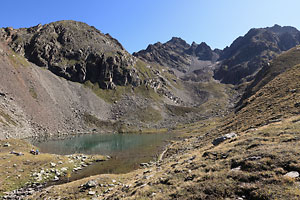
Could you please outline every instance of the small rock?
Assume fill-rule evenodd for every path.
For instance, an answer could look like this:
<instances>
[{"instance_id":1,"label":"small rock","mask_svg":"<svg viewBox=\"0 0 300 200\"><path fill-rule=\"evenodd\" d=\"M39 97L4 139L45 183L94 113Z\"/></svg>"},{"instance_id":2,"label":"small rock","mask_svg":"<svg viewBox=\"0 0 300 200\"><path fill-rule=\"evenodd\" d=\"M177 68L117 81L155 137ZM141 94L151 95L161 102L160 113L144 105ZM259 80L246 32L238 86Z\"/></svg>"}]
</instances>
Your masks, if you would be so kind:
<instances>
[{"instance_id":1,"label":"small rock","mask_svg":"<svg viewBox=\"0 0 300 200\"><path fill-rule=\"evenodd\" d=\"M249 157L245 160L255 161L253 160L258 160L262 158L261 156L252 156L250 157Z\"/></svg>"},{"instance_id":2,"label":"small rock","mask_svg":"<svg viewBox=\"0 0 300 200\"><path fill-rule=\"evenodd\" d=\"M286 177L295 178L299 177L299 173L296 171L292 171L287 173L284 175Z\"/></svg>"},{"instance_id":3,"label":"small rock","mask_svg":"<svg viewBox=\"0 0 300 200\"><path fill-rule=\"evenodd\" d=\"M64 172L68 170L67 167L63 167L63 169L62 167L60 171Z\"/></svg>"},{"instance_id":4,"label":"small rock","mask_svg":"<svg viewBox=\"0 0 300 200\"><path fill-rule=\"evenodd\" d=\"M56 175L53 180L56 181L60 180L59 179Z\"/></svg>"},{"instance_id":5,"label":"small rock","mask_svg":"<svg viewBox=\"0 0 300 200\"><path fill-rule=\"evenodd\" d=\"M100 159L96 159L95 162L102 162L107 160L103 159L99 158Z\"/></svg>"},{"instance_id":6,"label":"small rock","mask_svg":"<svg viewBox=\"0 0 300 200\"><path fill-rule=\"evenodd\" d=\"M160 178L159 179L160 183L163 184L167 185L171 185L170 180L169 178L165 177L164 178L162 177Z\"/></svg>"},{"instance_id":7,"label":"small rock","mask_svg":"<svg viewBox=\"0 0 300 200\"><path fill-rule=\"evenodd\" d=\"M240 171L241 170L241 166L239 166L237 167L230 170L232 171Z\"/></svg>"},{"instance_id":8,"label":"small rock","mask_svg":"<svg viewBox=\"0 0 300 200\"><path fill-rule=\"evenodd\" d=\"M150 165L147 163L140 163L140 166L143 167L148 167Z\"/></svg>"},{"instance_id":9,"label":"small rock","mask_svg":"<svg viewBox=\"0 0 300 200\"><path fill-rule=\"evenodd\" d=\"M95 195L97 193L94 191L89 191L88 194L91 195Z\"/></svg>"},{"instance_id":10,"label":"small rock","mask_svg":"<svg viewBox=\"0 0 300 200\"><path fill-rule=\"evenodd\" d=\"M56 165L56 164L51 162L50 165L51 167L55 167Z\"/></svg>"},{"instance_id":11,"label":"small rock","mask_svg":"<svg viewBox=\"0 0 300 200\"><path fill-rule=\"evenodd\" d=\"M11 146L10 143L6 143L2 146L6 147L10 147Z\"/></svg>"},{"instance_id":12,"label":"small rock","mask_svg":"<svg viewBox=\"0 0 300 200\"><path fill-rule=\"evenodd\" d=\"M56 171L56 176L59 176L57 177L61 176L61 173L59 171Z\"/></svg>"},{"instance_id":13,"label":"small rock","mask_svg":"<svg viewBox=\"0 0 300 200\"><path fill-rule=\"evenodd\" d=\"M63 164L63 162L62 161L58 161L58 164Z\"/></svg>"},{"instance_id":14,"label":"small rock","mask_svg":"<svg viewBox=\"0 0 300 200\"><path fill-rule=\"evenodd\" d=\"M89 188L96 187L97 183L96 181L90 180L82 186L85 188Z\"/></svg>"}]
</instances>

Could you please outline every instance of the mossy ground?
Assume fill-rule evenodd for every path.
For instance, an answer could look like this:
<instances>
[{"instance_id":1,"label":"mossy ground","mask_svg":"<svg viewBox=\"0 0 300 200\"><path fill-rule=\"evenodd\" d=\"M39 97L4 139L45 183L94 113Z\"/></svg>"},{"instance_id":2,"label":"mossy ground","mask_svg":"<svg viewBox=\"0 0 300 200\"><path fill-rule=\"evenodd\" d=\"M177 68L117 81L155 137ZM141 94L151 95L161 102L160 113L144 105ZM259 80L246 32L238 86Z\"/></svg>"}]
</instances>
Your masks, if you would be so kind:
<instances>
[{"instance_id":1,"label":"mossy ground","mask_svg":"<svg viewBox=\"0 0 300 200\"><path fill-rule=\"evenodd\" d=\"M27 67L31 65L24 57L16 53L12 50L10 50L8 56L9 59L13 66L16 68L21 67L19 66Z\"/></svg>"},{"instance_id":2,"label":"mossy ground","mask_svg":"<svg viewBox=\"0 0 300 200\"><path fill-rule=\"evenodd\" d=\"M5 113L1 110L0 111L0 122L3 124L9 125L13 125L16 126L17 124L12 118L11 116Z\"/></svg>"}]
</instances>

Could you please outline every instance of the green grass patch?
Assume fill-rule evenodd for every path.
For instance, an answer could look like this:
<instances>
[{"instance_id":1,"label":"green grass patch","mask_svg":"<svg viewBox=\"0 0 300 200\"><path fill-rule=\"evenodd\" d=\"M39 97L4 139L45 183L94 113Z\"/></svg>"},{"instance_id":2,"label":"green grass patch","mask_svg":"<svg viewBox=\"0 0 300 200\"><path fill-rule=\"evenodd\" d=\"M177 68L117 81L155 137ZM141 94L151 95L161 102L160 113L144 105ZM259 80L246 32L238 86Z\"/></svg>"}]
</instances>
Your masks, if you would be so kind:
<instances>
[{"instance_id":1,"label":"green grass patch","mask_svg":"<svg viewBox=\"0 0 300 200\"><path fill-rule=\"evenodd\" d=\"M1 110L0 111L0 116L2 116L6 122L7 124L11 124L15 126L18 124L9 116L9 115L5 113ZM1 121L3 122L2 119Z\"/></svg>"},{"instance_id":2,"label":"green grass patch","mask_svg":"<svg viewBox=\"0 0 300 200\"><path fill-rule=\"evenodd\" d=\"M103 89L100 88L98 83L93 83L89 81L87 81L84 83L85 87L89 88L99 97L108 103L112 103L115 101L116 101L120 100L123 94L127 93L127 94L131 92L131 87L127 86L117 86L116 89L113 90Z\"/></svg>"},{"instance_id":3,"label":"green grass patch","mask_svg":"<svg viewBox=\"0 0 300 200\"><path fill-rule=\"evenodd\" d=\"M108 103L112 103L121 99L124 94L140 95L146 98L149 98L155 100L153 101L157 101L161 100L161 96L155 92L152 88L148 88L144 85L139 86L132 89L132 86L128 85L129 86L116 86L116 89L111 90L107 89L102 89L100 88L98 83L93 83L89 81L84 82L85 87L90 88L95 94L106 102Z\"/></svg>"},{"instance_id":4,"label":"green grass patch","mask_svg":"<svg viewBox=\"0 0 300 200\"><path fill-rule=\"evenodd\" d=\"M139 61L137 61L135 66L134 66L138 71L141 76L142 81L143 80L153 77L154 75L148 64L144 62L139 59L137 60Z\"/></svg>"},{"instance_id":5,"label":"green grass patch","mask_svg":"<svg viewBox=\"0 0 300 200\"><path fill-rule=\"evenodd\" d=\"M37 99L37 95L38 96L34 88L32 86L29 90L30 95L35 99Z\"/></svg>"},{"instance_id":6,"label":"green grass patch","mask_svg":"<svg viewBox=\"0 0 300 200\"><path fill-rule=\"evenodd\" d=\"M26 67L30 66L30 63L22 56L18 54L11 50L9 53L8 57L10 60L12 64L15 68L17 68L21 66Z\"/></svg>"},{"instance_id":7,"label":"green grass patch","mask_svg":"<svg viewBox=\"0 0 300 200\"><path fill-rule=\"evenodd\" d=\"M145 85L141 85L139 86L134 88L134 94L143 96L143 97L151 99L155 101L160 101L162 98L162 96L161 96L157 93L151 88L147 88Z\"/></svg>"},{"instance_id":8,"label":"green grass patch","mask_svg":"<svg viewBox=\"0 0 300 200\"><path fill-rule=\"evenodd\" d=\"M85 122L89 125L93 125L99 128L113 128L115 127L115 123L114 123L110 121L106 121L98 119L97 117L91 114L86 112L86 113L83 114L83 118Z\"/></svg>"},{"instance_id":9,"label":"green grass patch","mask_svg":"<svg viewBox=\"0 0 300 200\"><path fill-rule=\"evenodd\" d=\"M66 66L73 66L77 63L80 62L74 59L67 59L63 57L61 63L60 61L61 65Z\"/></svg>"},{"instance_id":10,"label":"green grass patch","mask_svg":"<svg viewBox=\"0 0 300 200\"><path fill-rule=\"evenodd\" d=\"M188 113L193 112L197 112L198 110L197 108L189 107L180 106L170 105L165 105L165 106L169 112L177 116L183 116L187 114Z\"/></svg>"},{"instance_id":11,"label":"green grass patch","mask_svg":"<svg viewBox=\"0 0 300 200\"><path fill-rule=\"evenodd\" d=\"M162 118L160 111L159 111L155 109L150 106L149 106L145 108L140 110L141 111L137 112L137 118L142 122L146 122L144 123L151 122L157 122L163 119Z\"/></svg>"}]
</instances>

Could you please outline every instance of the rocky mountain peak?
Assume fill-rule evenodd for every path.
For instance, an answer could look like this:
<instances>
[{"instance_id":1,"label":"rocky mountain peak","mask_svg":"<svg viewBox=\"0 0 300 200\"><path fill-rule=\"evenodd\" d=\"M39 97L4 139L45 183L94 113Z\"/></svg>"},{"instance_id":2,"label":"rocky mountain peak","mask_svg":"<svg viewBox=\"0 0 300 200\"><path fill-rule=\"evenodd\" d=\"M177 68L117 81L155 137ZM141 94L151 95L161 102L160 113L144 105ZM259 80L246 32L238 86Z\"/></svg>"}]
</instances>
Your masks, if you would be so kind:
<instances>
[{"instance_id":1,"label":"rocky mountain peak","mask_svg":"<svg viewBox=\"0 0 300 200\"><path fill-rule=\"evenodd\" d=\"M246 34L242 37L237 38L229 47L224 49L221 57L219 59L223 61L219 69L216 70L214 77L224 83L239 84L244 82L251 81L255 75L263 66L280 53L300 44L300 32L296 28L290 27L283 27L276 25L271 27L255 29L255 28L252 29Z\"/></svg>"},{"instance_id":2,"label":"rocky mountain peak","mask_svg":"<svg viewBox=\"0 0 300 200\"><path fill-rule=\"evenodd\" d=\"M300 34L299 33L299 32L295 27L289 26L281 26L277 24L274 25L274 26L266 28L268 30L280 35L283 34L288 33L294 35Z\"/></svg>"},{"instance_id":3,"label":"rocky mountain peak","mask_svg":"<svg viewBox=\"0 0 300 200\"><path fill-rule=\"evenodd\" d=\"M195 60L209 61L213 61L213 62L217 60L221 51L214 52L205 42L198 44L194 42L190 45L184 40L178 37L174 37L166 43L156 43L153 45L149 45L146 50L142 50L133 54L135 56L144 60L148 62L155 62L159 64L164 66L173 68L185 73L189 70L190 66L193 65Z\"/></svg>"},{"instance_id":4,"label":"rocky mountain peak","mask_svg":"<svg viewBox=\"0 0 300 200\"><path fill-rule=\"evenodd\" d=\"M184 40L179 37L171 37L173 38L164 44L168 45L172 47L186 49L190 47L190 45Z\"/></svg>"},{"instance_id":5,"label":"rocky mountain peak","mask_svg":"<svg viewBox=\"0 0 300 200\"><path fill-rule=\"evenodd\" d=\"M98 82L101 88L112 88L116 85L122 85L131 84L136 85L139 81L134 71L129 67L134 65L135 59L123 47L119 42L108 34L104 34L95 28L86 24L81 22L65 20L43 25L40 24L34 27L17 29L13 30L7 28L0 31L2 39L6 40L10 47L15 51L26 57L30 61L39 66L48 68L52 72L69 80L79 82L91 81L92 82Z\"/></svg>"}]
</instances>

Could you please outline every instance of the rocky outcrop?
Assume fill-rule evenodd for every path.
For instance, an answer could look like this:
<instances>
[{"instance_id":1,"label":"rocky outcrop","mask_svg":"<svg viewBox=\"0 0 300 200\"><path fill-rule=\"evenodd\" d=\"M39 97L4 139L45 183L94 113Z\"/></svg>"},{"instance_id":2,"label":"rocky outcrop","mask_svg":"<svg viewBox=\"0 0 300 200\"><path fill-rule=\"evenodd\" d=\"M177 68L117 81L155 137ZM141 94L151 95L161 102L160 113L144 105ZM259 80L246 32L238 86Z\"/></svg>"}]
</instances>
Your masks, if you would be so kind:
<instances>
[{"instance_id":1,"label":"rocky outcrop","mask_svg":"<svg viewBox=\"0 0 300 200\"><path fill-rule=\"evenodd\" d=\"M69 80L82 83L86 81L90 81L94 83L98 82L101 88L106 88L110 89L115 87L115 85L125 85L130 84L135 85L139 85L140 81L136 72L132 67L135 63L136 59L127 52L117 40L113 38L108 34L103 34L95 28L81 22L71 21L60 21L44 25L38 25L34 27L18 29L7 28L0 31L2 38L6 40L14 51L24 56L30 61L41 67L45 67L57 75L61 76Z\"/></svg>"},{"instance_id":2,"label":"rocky outcrop","mask_svg":"<svg viewBox=\"0 0 300 200\"><path fill-rule=\"evenodd\" d=\"M210 61L214 61L215 62L218 58L218 53L214 52L205 42L198 44L194 42L193 42L189 49L185 52L189 55L192 55L196 57L200 60Z\"/></svg>"},{"instance_id":3,"label":"rocky outcrop","mask_svg":"<svg viewBox=\"0 0 300 200\"><path fill-rule=\"evenodd\" d=\"M299 44L300 42L300 32L296 28L290 27L282 27L278 25L274 25L276 26L265 28L255 29L251 29L245 36L237 38L231 45L230 47L226 47L223 51L221 56L219 60L223 60L221 65L215 72L214 77L224 83L237 84L252 80L255 74L272 59L277 55Z\"/></svg>"}]
</instances>

